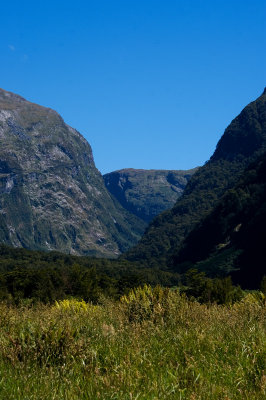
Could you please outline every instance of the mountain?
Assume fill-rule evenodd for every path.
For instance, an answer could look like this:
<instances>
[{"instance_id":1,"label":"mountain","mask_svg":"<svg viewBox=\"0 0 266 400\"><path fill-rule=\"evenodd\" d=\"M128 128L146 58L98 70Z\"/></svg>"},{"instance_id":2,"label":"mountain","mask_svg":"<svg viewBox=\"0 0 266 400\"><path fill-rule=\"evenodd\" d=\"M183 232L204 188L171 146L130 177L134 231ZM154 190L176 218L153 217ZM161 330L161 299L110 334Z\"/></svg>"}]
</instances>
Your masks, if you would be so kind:
<instances>
[{"instance_id":1,"label":"mountain","mask_svg":"<svg viewBox=\"0 0 266 400\"><path fill-rule=\"evenodd\" d=\"M124 251L138 240L144 229L144 222L122 208L106 189L102 176L95 167L91 147L81 134L66 124L58 113L53 110L29 102L17 95L0 89L0 242L9 245L31 249L50 250L54 249L62 252L81 255L86 254L112 257Z\"/></svg>"},{"instance_id":2,"label":"mountain","mask_svg":"<svg viewBox=\"0 0 266 400\"><path fill-rule=\"evenodd\" d=\"M266 226L266 152L254 162L250 164L235 186L226 192L211 213L196 226L185 239L181 248L172 260L173 268L181 273L193 266L211 276L224 275L231 273L235 281L248 288L258 288L263 277L266 272L266 253L265 248Z\"/></svg>"},{"instance_id":3,"label":"mountain","mask_svg":"<svg viewBox=\"0 0 266 400\"><path fill-rule=\"evenodd\" d=\"M235 185L246 167L266 149L266 88L262 95L243 109L241 113L230 124L219 141L213 155L205 165L199 168L189 181L182 195L171 210L166 211L154 219L146 231L140 242L123 256L130 260L135 260L151 266L167 266L172 264L172 256L178 253L183 240L191 231L213 208L224 193Z\"/></svg>"},{"instance_id":4,"label":"mountain","mask_svg":"<svg viewBox=\"0 0 266 400\"><path fill-rule=\"evenodd\" d=\"M196 172L197 168L189 170L155 170L133 169L129 168L116 171L103 175L106 187L110 192L120 203L123 207L147 223L149 223L153 218L164 210L172 208L176 201L182 194L185 187L192 175Z\"/></svg>"}]
</instances>

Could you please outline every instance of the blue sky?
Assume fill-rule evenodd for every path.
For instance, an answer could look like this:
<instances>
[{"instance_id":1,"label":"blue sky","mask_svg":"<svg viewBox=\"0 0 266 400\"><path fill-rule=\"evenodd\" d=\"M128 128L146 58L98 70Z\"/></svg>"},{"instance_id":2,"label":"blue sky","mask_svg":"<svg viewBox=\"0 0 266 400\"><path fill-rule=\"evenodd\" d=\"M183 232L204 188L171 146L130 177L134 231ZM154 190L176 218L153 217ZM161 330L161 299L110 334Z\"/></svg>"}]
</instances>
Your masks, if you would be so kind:
<instances>
[{"instance_id":1,"label":"blue sky","mask_svg":"<svg viewBox=\"0 0 266 400\"><path fill-rule=\"evenodd\" d=\"M245 105L260 95L266 85L266 2L262 0L245 1L193 0L151 0L39 1L13 1L9 4L1 1L0 48L1 52L0 73L0 87L19 94L31 101L53 108L61 114L66 122L80 131L92 145L96 166L103 173L122 168L169 169L187 169L202 164L211 156L218 140L226 127Z\"/></svg>"}]
</instances>

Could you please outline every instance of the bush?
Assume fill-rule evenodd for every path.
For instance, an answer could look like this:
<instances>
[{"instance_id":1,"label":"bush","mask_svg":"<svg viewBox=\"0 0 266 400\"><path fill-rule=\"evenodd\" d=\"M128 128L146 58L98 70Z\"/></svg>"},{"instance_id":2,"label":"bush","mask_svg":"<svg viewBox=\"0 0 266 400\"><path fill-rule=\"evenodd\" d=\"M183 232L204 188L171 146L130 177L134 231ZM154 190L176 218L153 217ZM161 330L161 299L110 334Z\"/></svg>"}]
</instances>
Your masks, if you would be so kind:
<instances>
[{"instance_id":1,"label":"bush","mask_svg":"<svg viewBox=\"0 0 266 400\"><path fill-rule=\"evenodd\" d=\"M172 308L175 305L181 300L180 295L178 290L172 290L168 288L164 288L160 286L153 288L149 285L145 284L143 287L139 287L132 290L126 295L122 296L120 300L124 306L124 310L128 318L129 322L139 322L150 319L155 322L164 321Z\"/></svg>"}]
</instances>

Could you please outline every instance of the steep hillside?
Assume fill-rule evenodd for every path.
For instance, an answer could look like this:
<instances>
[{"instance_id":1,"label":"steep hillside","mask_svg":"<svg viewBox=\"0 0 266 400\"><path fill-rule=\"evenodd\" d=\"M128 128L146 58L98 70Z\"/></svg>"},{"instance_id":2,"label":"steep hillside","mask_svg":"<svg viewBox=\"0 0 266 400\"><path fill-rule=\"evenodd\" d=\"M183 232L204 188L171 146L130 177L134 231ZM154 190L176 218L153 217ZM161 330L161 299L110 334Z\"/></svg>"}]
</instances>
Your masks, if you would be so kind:
<instances>
[{"instance_id":1,"label":"steep hillside","mask_svg":"<svg viewBox=\"0 0 266 400\"><path fill-rule=\"evenodd\" d=\"M144 228L143 222L123 209L107 190L101 175L95 167L90 145L76 130L66 125L61 117L53 110L29 102L17 95L1 90L0 96L0 242L13 246L47 250L54 249L67 253L115 256L136 242Z\"/></svg>"},{"instance_id":2,"label":"steep hillside","mask_svg":"<svg viewBox=\"0 0 266 400\"><path fill-rule=\"evenodd\" d=\"M249 104L232 122L225 131L217 146L216 150L210 160L194 174L185 189L183 194L172 209L161 214L153 220L140 242L124 256L130 260L137 260L150 265L167 265L173 254L176 254L183 240L197 223L209 213L226 190L233 187L248 164L264 151L266 144L266 89L263 94L255 101Z\"/></svg>"},{"instance_id":3,"label":"steep hillside","mask_svg":"<svg viewBox=\"0 0 266 400\"><path fill-rule=\"evenodd\" d=\"M116 171L106 174L103 177L107 188L116 198L123 207L148 223L157 215L162 212L173 207L177 199L181 196L186 185L192 175L196 172L197 168L189 170L153 170L133 169L129 168Z\"/></svg>"},{"instance_id":4,"label":"steep hillside","mask_svg":"<svg viewBox=\"0 0 266 400\"><path fill-rule=\"evenodd\" d=\"M182 272L192 266L206 272L212 276L223 275L231 272L236 282L241 283L244 287L257 288L266 272L266 255L265 248L266 226L266 152L247 168L235 187L227 191L212 212L194 228L185 240L182 247L172 260L173 268L178 271Z\"/></svg>"}]
</instances>

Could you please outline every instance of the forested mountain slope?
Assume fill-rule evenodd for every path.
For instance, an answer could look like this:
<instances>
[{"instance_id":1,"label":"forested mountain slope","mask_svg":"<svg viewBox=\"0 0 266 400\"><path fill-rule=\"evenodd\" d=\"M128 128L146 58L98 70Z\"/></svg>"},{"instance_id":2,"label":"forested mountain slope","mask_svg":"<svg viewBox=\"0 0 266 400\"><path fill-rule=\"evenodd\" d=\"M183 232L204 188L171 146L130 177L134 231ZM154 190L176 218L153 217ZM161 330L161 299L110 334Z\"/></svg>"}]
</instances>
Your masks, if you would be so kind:
<instances>
[{"instance_id":1,"label":"forested mountain slope","mask_svg":"<svg viewBox=\"0 0 266 400\"><path fill-rule=\"evenodd\" d=\"M177 254L173 256L172 261L173 269L182 272L193 266L211 276L223 275L231 273L235 281L245 287L252 288L257 288L266 272L266 253L265 249L266 227L266 152L254 162L249 165L235 187L227 191L212 212L195 227L185 240L182 247Z\"/></svg>"},{"instance_id":2,"label":"forested mountain slope","mask_svg":"<svg viewBox=\"0 0 266 400\"><path fill-rule=\"evenodd\" d=\"M58 113L50 109L29 102L17 95L0 89L0 242L17 247L24 247L32 249L55 250L73 254L88 254L114 257L137 241L144 229L144 222L122 208L106 189L101 175L95 166L90 145L77 131L66 124Z\"/></svg>"},{"instance_id":3,"label":"forested mountain slope","mask_svg":"<svg viewBox=\"0 0 266 400\"><path fill-rule=\"evenodd\" d=\"M124 256L130 260L138 260L145 264L166 266L172 263L172 254L176 254L184 239L198 222L202 220L213 208L226 190L234 186L247 166L265 150L266 142L266 89L263 94L255 101L246 106L240 114L230 124L219 141L216 149L210 160L195 173L186 187L183 194L172 209L161 214L153 220L140 242Z\"/></svg>"}]
</instances>

